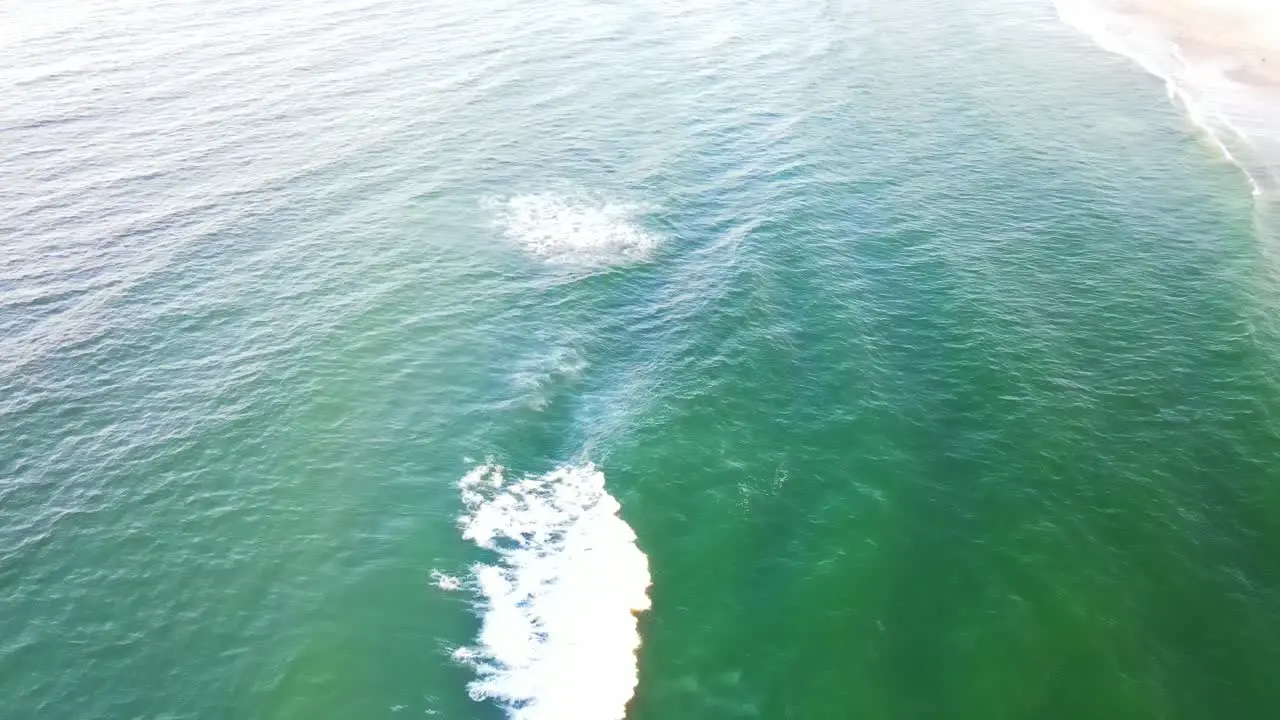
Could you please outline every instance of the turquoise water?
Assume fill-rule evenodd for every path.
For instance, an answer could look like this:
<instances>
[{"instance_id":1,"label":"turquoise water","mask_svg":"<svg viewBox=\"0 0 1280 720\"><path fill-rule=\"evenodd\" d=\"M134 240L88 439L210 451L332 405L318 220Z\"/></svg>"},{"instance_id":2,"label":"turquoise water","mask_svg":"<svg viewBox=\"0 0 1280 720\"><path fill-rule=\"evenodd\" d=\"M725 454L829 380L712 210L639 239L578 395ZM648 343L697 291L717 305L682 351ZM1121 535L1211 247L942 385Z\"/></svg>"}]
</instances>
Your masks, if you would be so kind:
<instances>
[{"instance_id":1,"label":"turquoise water","mask_svg":"<svg viewBox=\"0 0 1280 720\"><path fill-rule=\"evenodd\" d=\"M1280 716L1280 274L1270 208L1165 97L1161 83L1058 21L1049 2L931 0L751 3L333 0L302 4L69 1L4 11L0 151L0 703L5 718L612 718L628 700L627 718L1255 718Z\"/></svg>"}]
</instances>

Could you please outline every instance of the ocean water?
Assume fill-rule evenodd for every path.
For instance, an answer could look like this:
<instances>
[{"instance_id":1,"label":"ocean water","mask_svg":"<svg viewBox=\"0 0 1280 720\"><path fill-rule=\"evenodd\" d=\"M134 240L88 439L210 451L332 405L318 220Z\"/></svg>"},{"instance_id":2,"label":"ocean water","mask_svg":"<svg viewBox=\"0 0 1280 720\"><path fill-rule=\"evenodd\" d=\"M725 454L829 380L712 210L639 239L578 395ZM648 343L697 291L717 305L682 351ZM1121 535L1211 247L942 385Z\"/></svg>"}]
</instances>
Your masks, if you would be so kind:
<instances>
[{"instance_id":1,"label":"ocean water","mask_svg":"<svg viewBox=\"0 0 1280 720\"><path fill-rule=\"evenodd\" d=\"M0 425L0 715L8 720L436 718L532 720L874 718L1280 718L1280 256L1272 203L1151 75L1064 22L1050 0L454 1L320 0L311 3L61 0L0 9Z\"/></svg>"}]
</instances>

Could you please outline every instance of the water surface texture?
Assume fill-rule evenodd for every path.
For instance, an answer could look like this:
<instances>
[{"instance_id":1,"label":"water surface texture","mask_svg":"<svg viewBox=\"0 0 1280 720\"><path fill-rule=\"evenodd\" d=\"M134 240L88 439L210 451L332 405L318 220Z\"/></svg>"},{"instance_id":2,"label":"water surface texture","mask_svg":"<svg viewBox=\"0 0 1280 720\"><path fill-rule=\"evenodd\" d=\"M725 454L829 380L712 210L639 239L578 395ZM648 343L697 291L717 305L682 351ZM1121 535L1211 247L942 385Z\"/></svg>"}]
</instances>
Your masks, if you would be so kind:
<instances>
[{"instance_id":1,"label":"water surface texture","mask_svg":"<svg viewBox=\"0 0 1280 720\"><path fill-rule=\"evenodd\" d=\"M206 2L191 0L61 0L0 10L0 615L0 714L7 720L335 720L424 717L458 720L1010 719L1014 720L1280 718L1280 260L1271 202L1167 96L1163 81L1062 22L1051 0L641 0Z\"/></svg>"}]
</instances>

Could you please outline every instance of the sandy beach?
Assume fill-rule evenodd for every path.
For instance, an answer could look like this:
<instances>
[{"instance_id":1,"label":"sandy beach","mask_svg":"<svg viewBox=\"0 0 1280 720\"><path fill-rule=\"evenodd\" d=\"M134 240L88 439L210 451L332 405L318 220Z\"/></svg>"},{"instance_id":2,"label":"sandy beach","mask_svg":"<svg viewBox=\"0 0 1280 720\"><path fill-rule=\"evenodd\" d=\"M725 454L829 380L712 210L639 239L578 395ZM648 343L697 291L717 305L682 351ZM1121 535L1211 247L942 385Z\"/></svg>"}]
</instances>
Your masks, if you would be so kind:
<instances>
[{"instance_id":1,"label":"sandy beach","mask_svg":"<svg viewBox=\"0 0 1280 720\"><path fill-rule=\"evenodd\" d=\"M1224 153L1250 176L1256 194L1271 194L1280 187L1280 4L1270 0L1056 0L1061 16L1110 50L1132 58L1149 71L1165 80L1193 120L1215 139Z\"/></svg>"},{"instance_id":2,"label":"sandy beach","mask_svg":"<svg viewBox=\"0 0 1280 720\"><path fill-rule=\"evenodd\" d=\"M1149 21L1166 31L1189 61L1206 60L1221 64L1221 69L1238 81L1280 87L1280 5L1269 0L1105 0L1115 13L1132 16L1138 22Z\"/></svg>"}]
</instances>

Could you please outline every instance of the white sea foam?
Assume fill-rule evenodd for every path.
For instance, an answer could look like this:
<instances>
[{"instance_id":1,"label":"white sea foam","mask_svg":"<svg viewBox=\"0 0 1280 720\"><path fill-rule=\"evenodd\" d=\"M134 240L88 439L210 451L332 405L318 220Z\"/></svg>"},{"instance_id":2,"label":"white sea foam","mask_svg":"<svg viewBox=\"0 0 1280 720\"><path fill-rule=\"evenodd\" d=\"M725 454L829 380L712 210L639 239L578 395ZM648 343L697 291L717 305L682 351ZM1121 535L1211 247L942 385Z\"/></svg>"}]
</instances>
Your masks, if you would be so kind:
<instances>
[{"instance_id":1,"label":"white sea foam","mask_svg":"<svg viewBox=\"0 0 1280 720\"><path fill-rule=\"evenodd\" d=\"M527 253L552 264L595 267L636 262L648 259L659 245L659 237L642 226L639 217L642 208L632 205L602 201L587 196L537 193L518 195L494 204L505 236Z\"/></svg>"},{"instance_id":2,"label":"white sea foam","mask_svg":"<svg viewBox=\"0 0 1280 720\"><path fill-rule=\"evenodd\" d=\"M499 701L513 720L622 720L638 681L636 653L641 643L636 614L649 608L649 566L632 530L619 516L620 504L606 492L604 474L588 463L561 467L545 474L509 478L503 467L484 463L465 475L458 484L466 513L459 519L464 537L495 555L495 562L472 567L474 583L479 590L482 627L475 646L458 649L453 658L473 667L478 678L468 686L473 699Z\"/></svg>"},{"instance_id":3,"label":"white sea foam","mask_svg":"<svg viewBox=\"0 0 1280 720\"><path fill-rule=\"evenodd\" d=\"M432 570L430 575L433 583L442 590L449 591L455 591L461 588L462 584L461 580L454 576L445 573L439 570Z\"/></svg>"}]
</instances>

